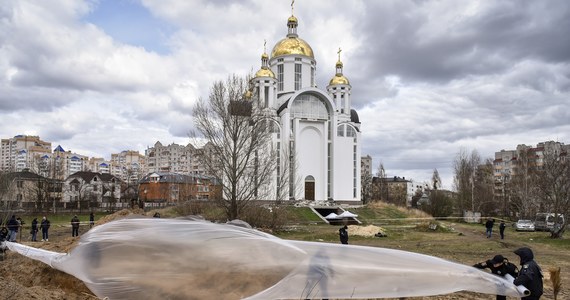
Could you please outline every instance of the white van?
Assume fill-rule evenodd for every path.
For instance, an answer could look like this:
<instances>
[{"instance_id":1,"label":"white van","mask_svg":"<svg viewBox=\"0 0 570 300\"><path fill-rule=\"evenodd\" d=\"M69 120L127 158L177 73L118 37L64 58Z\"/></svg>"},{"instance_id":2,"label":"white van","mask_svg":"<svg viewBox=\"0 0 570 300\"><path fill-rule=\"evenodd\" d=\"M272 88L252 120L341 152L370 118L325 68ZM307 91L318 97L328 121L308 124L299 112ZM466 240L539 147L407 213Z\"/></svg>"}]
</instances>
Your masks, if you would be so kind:
<instances>
[{"instance_id":1,"label":"white van","mask_svg":"<svg viewBox=\"0 0 570 300\"><path fill-rule=\"evenodd\" d=\"M564 215L560 214L558 216L558 220L556 220L556 217L554 213L537 213L536 218L534 224L535 226L535 230L540 231L550 231L554 228L555 224L561 225L565 223Z\"/></svg>"}]
</instances>

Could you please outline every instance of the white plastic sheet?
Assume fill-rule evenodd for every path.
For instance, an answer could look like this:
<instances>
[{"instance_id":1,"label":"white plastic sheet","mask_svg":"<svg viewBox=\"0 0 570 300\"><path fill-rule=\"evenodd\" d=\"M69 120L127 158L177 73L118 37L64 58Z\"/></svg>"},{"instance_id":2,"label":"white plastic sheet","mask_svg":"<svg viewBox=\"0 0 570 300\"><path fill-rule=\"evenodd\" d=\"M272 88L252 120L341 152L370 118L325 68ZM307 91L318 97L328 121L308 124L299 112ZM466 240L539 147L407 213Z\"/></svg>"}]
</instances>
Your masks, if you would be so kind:
<instances>
[{"instance_id":1,"label":"white plastic sheet","mask_svg":"<svg viewBox=\"0 0 570 300\"><path fill-rule=\"evenodd\" d=\"M339 217L336 213L332 212L334 213L331 213L326 216L325 215L325 219L339 219Z\"/></svg>"},{"instance_id":2,"label":"white plastic sheet","mask_svg":"<svg viewBox=\"0 0 570 300\"><path fill-rule=\"evenodd\" d=\"M224 224L216 224L204 221L178 219L134 218L115 221L95 227L81 237L80 242L68 255L34 248L14 243L7 243L9 249L41 261L82 280L94 294L101 298L118 299L329 299L353 299L425 296L450 293L464 290L490 294L500 294L516 297L523 296L510 281L474 268L430 256L388 249L348 245L284 240L252 229Z\"/></svg>"},{"instance_id":3,"label":"white plastic sheet","mask_svg":"<svg viewBox=\"0 0 570 300\"><path fill-rule=\"evenodd\" d=\"M337 216L340 218L351 218L358 217L358 215L350 212L349 211L345 211L343 212L339 215Z\"/></svg>"}]
</instances>

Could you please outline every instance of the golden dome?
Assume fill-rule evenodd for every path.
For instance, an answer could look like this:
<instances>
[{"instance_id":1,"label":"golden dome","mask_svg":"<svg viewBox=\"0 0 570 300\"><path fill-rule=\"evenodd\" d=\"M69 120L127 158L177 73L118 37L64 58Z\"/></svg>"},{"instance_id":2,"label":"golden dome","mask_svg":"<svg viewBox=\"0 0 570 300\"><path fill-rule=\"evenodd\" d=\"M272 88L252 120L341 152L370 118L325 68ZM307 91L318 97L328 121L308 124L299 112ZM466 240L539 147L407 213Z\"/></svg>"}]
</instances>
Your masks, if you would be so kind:
<instances>
[{"instance_id":1,"label":"golden dome","mask_svg":"<svg viewBox=\"0 0 570 300\"><path fill-rule=\"evenodd\" d=\"M329 85L348 85L350 84L348 79L343 75L341 74L337 74L331 79Z\"/></svg>"},{"instance_id":2,"label":"golden dome","mask_svg":"<svg viewBox=\"0 0 570 300\"><path fill-rule=\"evenodd\" d=\"M243 94L244 99L249 100L252 98L253 94L253 92L252 91L248 89L244 94L244 96Z\"/></svg>"},{"instance_id":3,"label":"golden dome","mask_svg":"<svg viewBox=\"0 0 570 300\"><path fill-rule=\"evenodd\" d=\"M298 55L302 55L310 57L314 59L313 51L309 44L303 40L297 37L286 37L277 43L272 50L271 57L275 57L280 56L294 54Z\"/></svg>"},{"instance_id":4,"label":"golden dome","mask_svg":"<svg viewBox=\"0 0 570 300\"><path fill-rule=\"evenodd\" d=\"M268 77L275 78L275 76L271 69L262 67L261 69L256 72L255 77Z\"/></svg>"},{"instance_id":5,"label":"golden dome","mask_svg":"<svg viewBox=\"0 0 570 300\"><path fill-rule=\"evenodd\" d=\"M336 68L342 68L343 66L343 64L339 59L336 64Z\"/></svg>"},{"instance_id":6,"label":"golden dome","mask_svg":"<svg viewBox=\"0 0 570 300\"><path fill-rule=\"evenodd\" d=\"M293 15L291 15L288 19L288 23L298 23L298 19Z\"/></svg>"}]
</instances>

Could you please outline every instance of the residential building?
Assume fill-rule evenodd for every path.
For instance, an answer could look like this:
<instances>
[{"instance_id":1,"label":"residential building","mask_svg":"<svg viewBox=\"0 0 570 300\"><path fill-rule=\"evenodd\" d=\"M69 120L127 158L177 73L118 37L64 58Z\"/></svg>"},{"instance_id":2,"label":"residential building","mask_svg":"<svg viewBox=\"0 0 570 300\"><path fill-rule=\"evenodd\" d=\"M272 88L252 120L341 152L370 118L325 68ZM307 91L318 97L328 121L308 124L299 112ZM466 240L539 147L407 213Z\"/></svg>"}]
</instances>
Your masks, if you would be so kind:
<instances>
[{"instance_id":1,"label":"residential building","mask_svg":"<svg viewBox=\"0 0 570 300\"><path fill-rule=\"evenodd\" d=\"M570 153L570 145L564 145L564 143L551 141L539 142L536 146L530 146L523 144L517 145L516 150L502 150L498 152L495 152L495 158L493 162L493 173L495 181L495 187L494 194L498 197L504 197L508 192L508 185L514 176L521 175L524 170L533 169L542 169L544 162L544 157L545 151L555 151L558 153Z\"/></svg>"},{"instance_id":2,"label":"residential building","mask_svg":"<svg viewBox=\"0 0 570 300\"><path fill-rule=\"evenodd\" d=\"M168 173L191 174L192 169L191 160L195 148L190 144L184 146L174 143L164 146L158 140L153 147L150 147L145 150L146 166L146 173Z\"/></svg>"},{"instance_id":3,"label":"residential building","mask_svg":"<svg viewBox=\"0 0 570 300\"><path fill-rule=\"evenodd\" d=\"M139 198L144 204L144 208L161 207L171 205L175 205L179 203L194 200L205 200L214 199L221 194L221 188L215 179L199 175L188 175L176 173L150 173L141 180L139 186Z\"/></svg>"},{"instance_id":4,"label":"residential building","mask_svg":"<svg viewBox=\"0 0 570 300\"><path fill-rule=\"evenodd\" d=\"M144 176L145 168L145 156L140 154L138 151L130 150L126 150L119 153L111 154L111 174L118 177L129 185L132 183L136 183Z\"/></svg>"},{"instance_id":5,"label":"residential building","mask_svg":"<svg viewBox=\"0 0 570 300\"><path fill-rule=\"evenodd\" d=\"M53 151L52 153L47 153L41 156L37 157L37 168L33 170L45 177L55 179L62 181L70 175L74 173L86 170L88 158L89 157L69 151L65 151L61 145L58 145Z\"/></svg>"},{"instance_id":6,"label":"residential building","mask_svg":"<svg viewBox=\"0 0 570 300\"><path fill-rule=\"evenodd\" d=\"M415 194L416 188L413 182L403 177L394 176L385 178L375 177L372 178L373 192L376 199L381 200L401 206L410 207L412 206L412 198Z\"/></svg>"},{"instance_id":7,"label":"residential building","mask_svg":"<svg viewBox=\"0 0 570 300\"><path fill-rule=\"evenodd\" d=\"M18 135L12 138L6 139L1 139L0 154L0 171L13 172L23 171L25 169L37 169L35 158L42 155L51 153L51 143L43 141L38 136Z\"/></svg>"},{"instance_id":8,"label":"residential building","mask_svg":"<svg viewBox=\"0 0 570 300\"><path fill-rule=\"evenodd\" d=\"M95 172L107 174L111 174L111 165L112 165L110 161L103 159L105 158L101 158L91 157L93 158L89 158L87 170L91 172Z\"/></svg>"},{"instance_id":9,"label":"residential building","mask_svg":"<svg viewBox=\"0 0 570 300\"><path fill-rule=\"evenodd\" d=\"M130 201L122 201L122 181L118 178L110 174L86 171L71 174L65 181L63 187L64 194L62 201L65 208L80 211L99 210L112 211L118 209L126 208L130 206Z\"/></svg>"},{"instance_id":10,"label":"residential building","mask_svg":"<svg viewBox=\"0 0 570 300\"><path fill-rule=\"evenodd\" d=\"M362 177L366 175L364 174L372 175L372 158L370 155L366 155L366 156L361 157L361 175Z\"/></svg>"},{"instance_id":11,"label":"residential building","mask_svg":"<svg viewBox=\"0 0 570 300\"><path fill-rule=\"evenodd\" d=\"M60 207L59 205L62 195L62 182L58 180L49 179L26 169L20 172L13 172L6 174L3 180L7 180L6 185L6 190L1 195L0 201L2 210L15 211L23 210L28 211L51 211Z\"/></svg>"}]
</instances>

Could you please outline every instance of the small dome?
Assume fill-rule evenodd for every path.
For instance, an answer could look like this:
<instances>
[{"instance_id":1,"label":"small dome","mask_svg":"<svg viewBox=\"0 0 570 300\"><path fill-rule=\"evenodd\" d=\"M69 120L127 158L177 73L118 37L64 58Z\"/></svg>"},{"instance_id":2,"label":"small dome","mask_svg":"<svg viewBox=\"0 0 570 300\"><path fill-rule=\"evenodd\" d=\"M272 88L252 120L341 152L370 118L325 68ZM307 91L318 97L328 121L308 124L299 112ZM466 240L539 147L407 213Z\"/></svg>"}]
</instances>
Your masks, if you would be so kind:
<instances>
[{"instance_id":1,"label":"small dome","mask_svg":"<svg viewBox=\"0 0 570 300\"><path fill-rule=\"evenodd\" d=\"M273 73L271 69L267 68L262 68L256 72L255 77L268 77L275 78L275 74Z\"/></svg>"},{"instance_id":2,"label":"small dome","mask_svg":"<svg viewBox=\"0 0 570 300\"><path fill-rule=\"evenodd\" d=\"M275 58L275 57L293 54L306 56L310 57L314 59L313 51L309 44L303 40L297 37L286 37L277 43L272 50L271 57Z\"/></svg>"},{"instance_id":3,"label":"small dome","mask_svg":"<svg viewBox=\"0 0 570 300\"><path fill-rule=\"evenodd\" d=\"M343 75L341 74L337 74L331 79L329 85L348 85L350 84L348 79Z\"/></svg>"},{"instance_id":4,"label":"small dome","mask_svg":"<svg viewBox=\"0 0 570 300\"><path fill-rule=\"evenodd\" d=\"M291 15L288 19L288 23L298 23L298 19L293 15Z\"/></svg>"},{"instance_id":5,"label":"small dome","mask_svg":"<svg viewBox=\"0 0 570 300\"><path fill-rule=\"evenodd\" d=\"M247 90L244 94L243 96L245 100L250 100L253 96L253 92L251 90Z\"/></svg>"}]
</instances>

